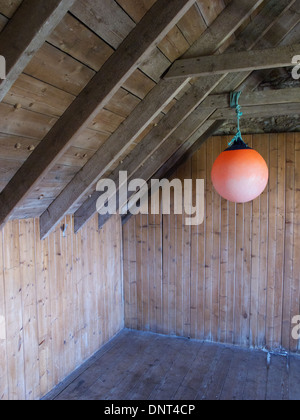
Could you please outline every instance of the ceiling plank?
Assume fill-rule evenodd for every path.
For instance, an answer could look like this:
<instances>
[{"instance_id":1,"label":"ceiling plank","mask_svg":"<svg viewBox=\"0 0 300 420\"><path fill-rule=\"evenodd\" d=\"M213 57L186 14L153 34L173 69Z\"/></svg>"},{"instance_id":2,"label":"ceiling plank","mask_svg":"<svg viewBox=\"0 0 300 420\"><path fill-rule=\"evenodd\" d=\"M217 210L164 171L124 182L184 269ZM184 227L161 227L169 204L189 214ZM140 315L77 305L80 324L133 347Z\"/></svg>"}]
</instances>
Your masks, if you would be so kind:
<instances>
[{"instance_id":1,"label":"ceiling plank","mask_svg":"<svg viewBox=\"0 0 300 420\"><path fill-rule=\"evenodd\" d=\"M243 24L264 1L257 1L241 0L237 1L233 0L225 9L214 22L209 25L208 29L192 46L181 58L186 59L196 57L200 55L204 56L209 55L219 50ZM213 7L212 2L207 2L209 3L208 7L212 9ZM220 36L221 33L228 34L222 38ZM287 0L283 0L284 3L287 3ZM201 54L198 53L200 48Z\"/></svg>"},{"instance_id":2,"label":"ceiling plank","mask_svg":"<svg viewBox=\"0 0 300 420\"><path fill-rule=\"evenodd\" d=\"M130 175L132 170L136 171L141 165L145 164L145 161L156 149L162 145L165 147L165 140L175 131L170 128L168 133L165 133L163 125L172 127L172 120L183 122L184 111L189 109L192 103L187 104L188 97L177 103L178 110L181 110L181 115L174 107L152 132L138 145L124 162L124 163L117 168L112 175L117 179L118 170L128 170ZM294 1L281 3L281 8L278 7L278 3L274 0L267 5L246 29L247 40L244 40L244 31L239 38L230 49L248 48L252 48L261 38L266 32L266 28L270 28L272 22L276 22L280 14L285 12L288 4L294 3ZM101 193L95 191L78 210L75 214L75 231L78 231L83 225L96 211L96 203ZM199 80L188 93L194 102L195 107L205 98L205 94L210 92L208 87L217 81L213 78L207 78L207 80ZM235 89L236 85L226 83L225 89ZM208 40L207 35L204 35L205 42L204 51L207 51L207 44ZM217 22L216 32L220 35L220 27L219 22ZM214 38L213 27L209 28L210 35ZM187 131L189 130L188 124L184 126ZM212 125L212 121L208 124ZM226 16L227 20L230 17ZM190 115L187 112L186 116ZM174 138L171 135L170 139Z\"/></svg>"},{"instance_id":3,"label":"ceiling plank","mask_svg":"<svg viewBox=\"0 0 300 420\"><path fill-rule=\"evenodd\" d=\"M290 67L293 62L293 58L300 52L300 44L296 44L294 45L277 47L259 50L246 51L233 53L226 53L216 56L199 57L190 59L178 60L174 63L168 72L165 76L165 79L169 79L188 78L197 77L227 73L268 69L286 67Z\"/></svg>"},{"instance_id":4,"label":"ceiling plank","mask_svg":"<svg viewBox=\"0 0 300 420\"><path fill-rule=\"evenodd\" d=\"M41 178L51 169L64 153L76 135L80 134L94 119L97 115L144 59L194 3L194 0L175 0L171 3L167 0L158 0L142 20L130 33L111 57L107 61L96 75L88 84L50 131L6 187L0 196L0 227L6 222L16 206L20 205L22 201L33 189Z\"/></svg>"},{"instance_id":5,"label":"ceiling plank","mask_svg":"<svg viewBox=\"0 0 300 420\"><path fill-rule=\"evenodd\" d=\"M0 100L1 102L9 91L11 87L23 71L34 55L42 46L47 38L63 18L76 0L54 0L50 1L30 0L24 0L19 8L0 34L0 55L4 57L6 61L6 79L0 83Z\"/></svg>"},{"instance_id":6,"label":"ceiling plank","mask_svg":"<svg viewBox=\"0 0 300 420\"><path fill-rule=\"evenodd\" d=\"M134 21L121 9L117 2L109 0L103 0L99 1L91 0L77 0L71 10L72 14L75 16L89 28L91 29L109 45L116 49L118 48L124 38L134 29L135 25Z\"/></svg>"}]
</instances>

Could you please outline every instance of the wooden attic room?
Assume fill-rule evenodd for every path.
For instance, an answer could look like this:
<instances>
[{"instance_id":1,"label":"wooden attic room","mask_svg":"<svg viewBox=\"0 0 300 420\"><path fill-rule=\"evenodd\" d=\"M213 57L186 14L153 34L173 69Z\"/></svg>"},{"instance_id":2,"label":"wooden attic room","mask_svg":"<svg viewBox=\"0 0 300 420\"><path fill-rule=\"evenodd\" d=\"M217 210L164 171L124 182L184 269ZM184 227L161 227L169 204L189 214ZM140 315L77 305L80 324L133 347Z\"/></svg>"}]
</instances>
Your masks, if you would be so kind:
<instances>
[{"instance_id":1,"label":"wooden attic room","mask_svg":"<svg viewBox=\"0 0 300 420\"><path fill-rule=\"evenodd\" d=\"M0 369L0 400L95 400L128 401L178 401L221 400L300 400L300 130L299 117L300 85L300 0L0 0ZM156 207L151 205L148 189L153 180L167 180L193 187L184 198L170 193L168 214L163 187L156 192ZM195 214L196 203L203 209L197 224L188 223L182 208L188 204ZM130 186L124 199L124 184L117 183L125 172Z\"/></svg>"}]
</instances>

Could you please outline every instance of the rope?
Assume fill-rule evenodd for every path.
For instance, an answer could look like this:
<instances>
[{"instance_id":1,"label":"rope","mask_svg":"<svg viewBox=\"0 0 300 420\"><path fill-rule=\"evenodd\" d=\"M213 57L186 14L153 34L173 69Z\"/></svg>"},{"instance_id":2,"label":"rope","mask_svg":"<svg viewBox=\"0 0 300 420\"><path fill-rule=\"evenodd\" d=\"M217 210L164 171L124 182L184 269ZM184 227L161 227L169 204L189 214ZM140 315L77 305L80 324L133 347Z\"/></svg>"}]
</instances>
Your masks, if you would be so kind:
<instances>
[{"instance_id":1,"label":"rope","mask_svg":"<svg viewBox=\"0 0 300 420\"><path fill-rule=\"evenodd\" d=\"M230 143L228 145L230 148L235 142L239 140L239 139L243 141L242 138L242 136L240 128L240 120L243 114L241 111L241 107L239 104L239 99L241 95L242 92L231 92L230 99L230 107L236 109L237 117L237 133Z\"/></svg>"}]
</instances>

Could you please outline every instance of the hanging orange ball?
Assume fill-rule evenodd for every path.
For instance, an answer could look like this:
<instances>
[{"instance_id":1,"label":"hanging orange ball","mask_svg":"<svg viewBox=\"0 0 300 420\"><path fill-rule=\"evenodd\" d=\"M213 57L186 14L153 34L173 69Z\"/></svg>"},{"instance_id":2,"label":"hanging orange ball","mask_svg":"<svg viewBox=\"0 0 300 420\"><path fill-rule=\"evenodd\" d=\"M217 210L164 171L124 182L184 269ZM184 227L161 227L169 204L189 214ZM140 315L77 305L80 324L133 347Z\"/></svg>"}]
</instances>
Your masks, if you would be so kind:
<instances>
[{"instance_id":1,"label":"hanging orange ball","mask_svg":"<svg viewBox=\"0 0 300 420\"><path fill-rule=\"evenodd\" d=\"M236 203L244 203L252 201L262 194L268 184L269 172L266 162L258 152L246 146L244 142L240 140L220 155L215 162L212 169L212 181L215 189L221 196L229 201Z\"/></svg>"}]
</instances>

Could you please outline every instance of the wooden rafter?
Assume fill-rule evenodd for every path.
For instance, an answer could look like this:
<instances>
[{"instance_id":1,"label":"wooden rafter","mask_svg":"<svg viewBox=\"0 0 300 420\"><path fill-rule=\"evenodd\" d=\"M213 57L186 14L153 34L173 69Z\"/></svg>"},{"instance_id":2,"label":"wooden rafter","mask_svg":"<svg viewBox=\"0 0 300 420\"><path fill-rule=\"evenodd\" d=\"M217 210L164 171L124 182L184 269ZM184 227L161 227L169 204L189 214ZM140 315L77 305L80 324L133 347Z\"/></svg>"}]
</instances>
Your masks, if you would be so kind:
<instances>
[{"instance_id":1,"label":"wooden rafter","mask_svg":"<svg viewBox=\"0 0 300 420\"><path fill-rule=\"evenodd\" d=\"M300 88L288 88L286 89L271 90L255 91L253 92L249 91L243 92L243 94L239 100L239 104L246 107L266 105L286 104L300 102ZM223 94L213 95L213 94L206 98L202 105L204 107L211 108L213 107L223 109L230 109L230 96L227 94Z\"/></svg>"},{"instance_id":2,"label":"wooden rafter","mask_svg":"<svg viewBox=\"0 0 300 420\"><path fill-rule=\"evenodd\" d=\"M157 162L161 162L160 157L164 156L164 151L170 144L170 150L176 151L176 140L176 132L172 135L173 129L168 128L168 122L172 122L172 116L174 121L178 121L180 117L175 106L154 130L138 145L124 162L124 163L117 168L112 175L112 179L117 180L119 171L124 170L128 170L130 176L134 174L143 165L151 165L155 160L151 153L155 152L157 148L161 147L163 153L159 155ZM247 38L245 41L243 33L233 48L240 48L242 45L247 48L254 46L265 32L265 27L270 28L270 22L275 20L274 17L278 18L278 14L286 12L287 3L281 5L282 9L280 11L274 2L271 2L256 18L246 30ZM94 192L90 198L81 206L75 214L75 230L78 231L81 227L96 211L96 202L100 195L100 192ZM217 81L211 77L201 83L201 80L195 84L194 88L177 105L181 112L181 124L183 121L183 111L187 106L187 98L194 98L194 103L196 107L195 97L202 100L204 99L205 87ZM204 118L196 120L199 125L195 125L192 115L182 127L177 130L179 139L184 140L186 132L191 132L199 127L209 117L210 112L203 114ZM224 90L232 90L241 84L246 76L242 76L237 85L227 82L224 86ZM209 96L203 103L203 105L209 100ZM212 122L208 122L209 126L215 124ZM248 32L252 33L251 38ZM281 41L280 37L277 41ZM230 76L226 80L230 80ZM198 92L194 89L199 89ZM274 10L273 5L276 6ZM179 126L175 124L175 127Z\"/></svg>"},{"instance_id":3,"label":"wooden rafter","mask_svg":"<svg viewBox=\"0 0 300 420\"><path fill-rule=\"evenodd\" d=\"M197 77L218 74L230 73L233 72L250 71L275 68L290 67L293 62L293 58L300 52L300 44L294 44L296 45L283 46L259 50L246 51L234 53L224 54L218 56L196 57L198 58L177 60L165 76L165 79L175 79Z\"/></svg>"},{"instance_id":4,"label":"wooden rafter","mask_svg":"<svg viewBox=\"0 0 300 420\"><path fill-rule=\"evenodd\" d=\"M283 116L294 115L299 114L300 104L300 96L297 101L299 102L284 104L285 105L279 104L251 106L243 107L243 118L254 118L278 116ZM217 110L210 118L210 120L232 120L236 119L236 113L234 109L227 108Z\"/></svg>"},{"instance_id":5,"label":"wooden rafter","mask_svg":"<svg viewBox=\"0 0 300 420\"><path fill-rule=\"evenodd\" d=\"M19 8L0 34L0 55L4 57L6 61L6 79L0 82L0 102L1 102L19 76L23 71L34 55L42 46L46 39L48 37L72 6L75 0L53 0L49 1L31 0L24 0Z\"/></svg>"},{"instance_id":6,"label":"wooden rafter","mask_svg":"<svg viewBox=\"0 0 300 420\"><path fill-rule=\"evenodd\" d=\"M147 97L134 111L123 124L100 149L86 165L75 177L62 193L52 204L46 212L41 216L41 233L44 237L63 216L68 210L81 196L85 194L94 183L97 182L110 166L119 159L121 155L132 143L141 131L145 127L145 123L149 124L157 115L159 102L153 98L151 100ZM216 20L204 34L196 44L198 54L207 51L207 46L211 45L214 51L223 43L225 43L236 30L252 13L262 2L261 0L241 1L234 0ZM161 81L156 88L156 93L158 97L165 94L166 89L171 89L171 85L165 85L166 81ZM176 89L183 87L179 85L173 85L174 93L169 95L169 100L173 99ZM196 51L195 46L191 46L191 51ZM231 20L231 25L227 25L229 17ZM193 107L197 107L198 102ZM185 114L184 118L189 115ZM181 117L178 121L182 121Z\"/></svg>"},{"instance_id":7,"label":"wooden rafter","mask_svg":"<svg viewBox=\"0 0 300 420\"><path fill-rule=\"evenodd\" d=\"M118 90L144 59L188 10L194 4L194 0L158 0L141 21L130 33L115 52L107 61L93 79L88 84L50 131L16 174L0 195L0 226L7 221L13 210L30 193L40 180L57 162L69 146L71 141L87 127Z\"/></svg>"}]
</instances>

